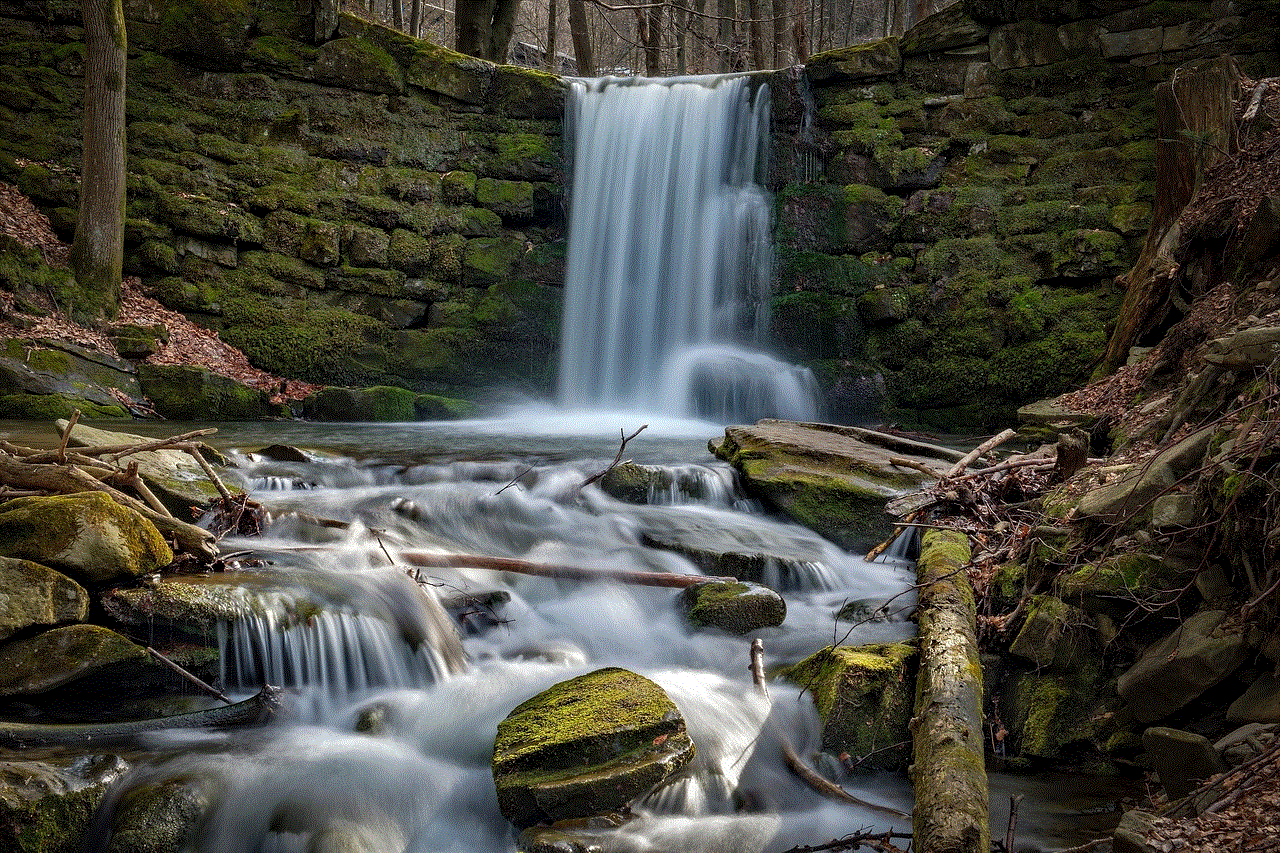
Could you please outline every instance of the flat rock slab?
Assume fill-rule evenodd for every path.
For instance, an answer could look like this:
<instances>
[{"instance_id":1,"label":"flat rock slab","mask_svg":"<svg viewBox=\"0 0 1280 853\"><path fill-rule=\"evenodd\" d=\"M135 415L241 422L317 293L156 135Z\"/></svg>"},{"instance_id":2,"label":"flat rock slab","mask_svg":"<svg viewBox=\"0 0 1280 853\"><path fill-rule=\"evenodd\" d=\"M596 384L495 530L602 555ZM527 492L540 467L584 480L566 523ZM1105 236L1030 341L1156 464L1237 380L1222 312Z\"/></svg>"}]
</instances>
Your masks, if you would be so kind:
<instances>
[{"instance_id":1,"label":"flat rock slab","mask_svg":"<svg viewBox=\"0 0 1280 853\"><path fill-rule=\"evenodd\" d=\"M752 426L727 427L723 441L709 444L711 452L732 464L744 478L748 491L765 499L798 522L846 548L862 549L886 537L893 526L883 507L889 499L903 491L917 488L928 479L921 471L890 464L890 457L905 458L933 469L941 476L953 463L884 448L828 427L765 419Z\"/></svg>"},{"instance_id":2,"label":"flat rock slab","mask_svg":"<svg viewBox=\"0 0 1280 853\"><path fill-rule=\"evenodd\" d=\"M139 475L156 496L178 519L189 520L192 506L203 507L219 497L219 493L193 458L185 452L167 449L132 454L121 461L137 462ZM72 447L101 447L141 443L154 440L141 436L98 429L78 423L73 429L69 442ZM57 425L59 431L65 429L66 420L58 420ZM239 491L233 486L228 486L234 492Z\"/></svg>"},{"instance_id":3,"label":"flat rock slab","mask_svg":"<svg viewBox=\"0 0 1280 853\"><path fill-rule=\"evenodd\" d=\"M498 726L492 766L498 801L503 815L518 827L616 812L650 791L692 758L694 748L677 707L657 684L626 669L606 668L556 684L518 706Z\"/></svg>"}]
</instances>

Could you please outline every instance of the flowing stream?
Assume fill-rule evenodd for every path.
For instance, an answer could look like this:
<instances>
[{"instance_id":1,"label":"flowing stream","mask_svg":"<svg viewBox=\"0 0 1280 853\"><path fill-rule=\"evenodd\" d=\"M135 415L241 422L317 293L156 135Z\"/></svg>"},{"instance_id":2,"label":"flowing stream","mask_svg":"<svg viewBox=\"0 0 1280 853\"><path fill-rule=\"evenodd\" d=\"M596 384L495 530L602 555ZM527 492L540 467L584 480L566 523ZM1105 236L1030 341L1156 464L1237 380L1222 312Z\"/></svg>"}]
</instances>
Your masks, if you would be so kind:
<instances>
[{"instance_id":1,"label":"flowing stream","mask_svg":"<svg viewBox=\"0 0 1280 853\"><path fill-rule=\"evenodd\" d=\"M582 481L608 464L615 447L604 424L578 424L591 435L539 433L529 418L523 434L511 434L514 421L382 426L232 425L218 439L240 448L281 440L317 449L311 462L275 462L237 451L238 476L280 520L263 539L227 540L223 549L266 548L272 564L212 580L236 585L246 602L246 616L219 631L223 678L238 697L252 694L265 681L288 687L287 718L263 730L215 735L172 733L155 740L156 752L115 789L121 803L129 790L173 779L196 780L211 794L195 847L206 853L327 850L337 837L373 851L511 851L516 834L499 813L489 767L496 725L514 706L554 683L610 664L630 668L659 682L684 713L698 756L688 772L637 806L637 819L609 833L608 848L623 850L782 850L794 844L825 841L863 826L889 826L881 813L819 799L787 772L766 719L807 755L817 750L818 727L810 698L784 683L774 684L771 701L756 695L748 670L750 638L690 629L676 608L676 590L553 580L478 570L424 570L424 597L400 569L387 568L400 550L464 551L610 569L699 573L683 556L646 546L646 531L707 531L787 555L787 622L761 632L769 665L801 659L846 632L833 615L846 600L880 603L903 590L912 573L905 560L868 564L799 527L769 517L741 492L728 466L709 460L704 443L719 430L692 422L656 423L627 447L637 462L665 465L674 488L655 491L644 506L622 503ZM890 774L845 780L850 790L867 800L910 810L904 778ZM911 637L913 626L899 616L858 626L847 643L890 641ZM289 517L289 511L352 523L345 531L320 527ZM104 810L94 850L108 849L112 809ZM447 602L463 636L459 645L436 602Z\"/></svg>"}]
</instances>

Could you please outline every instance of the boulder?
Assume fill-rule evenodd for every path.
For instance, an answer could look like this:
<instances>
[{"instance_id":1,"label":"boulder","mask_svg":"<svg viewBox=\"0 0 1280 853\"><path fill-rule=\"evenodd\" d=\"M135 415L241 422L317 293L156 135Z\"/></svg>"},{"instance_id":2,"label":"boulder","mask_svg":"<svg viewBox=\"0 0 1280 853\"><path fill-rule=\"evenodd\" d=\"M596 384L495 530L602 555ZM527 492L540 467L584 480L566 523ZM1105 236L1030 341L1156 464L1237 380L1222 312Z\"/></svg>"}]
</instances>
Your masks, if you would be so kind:
<instances>
[{"instance_id":1,"label":"boulder","mask_svg":"<svg viewBox=\"0 0 1280 853\"><path fill-rule=\"evenodd\" d=\"M1084 612L1051 595L1040 595L1034 597L1019 631L1010 645L1009 652L1040 667L1055 665L1063 669L1074 669L1080 660L1091 648L1089 637L1093 633L1091 620Z\"/></svg>"},{"instance_id":2,"label":"boulder","mask_svg":"<svg viewBox=\"0 0 1280 853\"><path fill-rule=\"evenodd\" d=\"M769 501L801 524L849 549L867 546L883 539L893 527L883 508L888 499L902 491L917 488L927 479L920 471L892 466L889 457L904 456L942 471L949 465L933 459L890 450L861 440L837 428L764 419L753 426L727 427L723 442L708 444L713 454L731 463L742 474L747 490Z\"/></svg>"},{"instance_id":3,"label":"boulder","mask_svg":"<svg viewBox=\"0 0 1280 853\"><path fill-rule=\"evenodd\" d=\"M891 37L830 51L813 56L805 63L804 71L812 84L820 86L852 82L863 82L887 77L897 73L901 67L901 57L898 46L899 38Z\"/></svg>"},{"instance_id":4,"label":"boulder","mask_svg":"<svg viewBox=\"0 0 1280 853\"><path fill-rule=\"evenodd\" d=\"M1124 813L1113 833L1113 853L1160 853L1159 849L1148 841L1153 832L1156 815L1150 812L1134 809Z\"/></svg>"},{"instance_id":5,"label":"boulder","mask_svg":"<svg viewBox=\"0 0 1280 853\"><path fill-rule=\"evenodd\" d=\"M1237 631L1224 630L1220 627L1226 613L1220 610L1206 610L1195 614L1166 637L1146 649L1137 662L1117 679L1117 693L1124 699L1139 722L1153 722L1178 710L1233 673L1245 659L1248 649L1245 636Z\"/></svg>"},{"instance_id":6,"label":"boulder","mask_svg":"<svg viewBox=\"0 0 1280 853\"><path fill-rule=\"evenodd\" d=\"M415 405L415 393L407 389L389 386L375 386L361 389L329 387L323 388L303 401L303 416L316 420L342 422L402 422L418 420Z\"/></svg>"},{"instance_id":7,"label":"boulder","mask_svg":"<svg viewBox=\"0 0 1280 853\"><path fill-rule=\"evenodd\" d=\"M221 496L193 458L185 452L168 449L133 453L127 459L138 464L138 473L153 493L178 519L190 519L192 507L203 507ZM120 432L103 430L77 423L72 432L69 444L75 447L96 447L124 445L149 441L146 437ZM66 429L66 420L58 420L57 425L59 431ZM213 463L217 456L206 452L205 458ZM239 491L232 483L227 486L234 492Z\"/></svg>"},{"instance_id":8,"label":"boulder","mask_svg":"<svg viewBox=\"0 0 1280 853\"><path fill-rule=\"evenodd\" d=\"M9 557L0 557L0 640L4 640L16 633L32 626L48 626L84 620L87 614L89 601L87 592L83 587L63 574L33 562Z\"/></svg>"},{"instance_id":9,"label":"boulder","mask_svg":"<svg viewBox=\"0 0 1280 853\"><path fill-rule=\"evenodd\" d=\"M712 627L736 634L745 634L762 628L782 625L786 615L786 602L778 593L769 588L752 583L716 581L711 581L686 587L678 597L678 602L687 620L696 627Z\"/></svg>"},{"instance_id":10,"label":"boulder","mask_svg":"<svg viewBox=\"0 0 1280 853\"><path fill-rule=\"evenodd\" d=\"M1171 802L1186 796L1207 778L1227 769L1214 745L1201 735L1166 727L1150 727L1143 733L1142 743Z\"/></svg>"},{"instance_id":11,"label":"boulder","mask_svg":"<svg viewBox=\"0 0 1280 853\"><path fill-rule=\"evenodd\" d=\"M1059 403L1057 397L1027 404L1017 409L1017 421L1022 432L1050 440L1055 440L1059 432L1068 431L1073 427L1087 430L1097 423L1100 416L1095 412L1081 412L1069 409Z\"/></svg>"},{"instance_id":12,"label":"boulder","mask_svg":"<svg viewBox=\"0 0 1280 853\"><path fill-rule=\"evenodd\" d=\"M1076 512L1079 516L1107 523L1117 523L1137 520L1138 516L1149 512L1152 503L1156 497L1171 487L1183 476L1202 463L1216 428L1207 427L1192 434L1159 454L1147 464L1116 481L1094 489L1085 494L1077 506Z\"/></svg>"},{"instance_id":13,"label":"boulder","mask_svg":"<svg viewBox=\"0 0 1280 853\"><path fill-rule=\"evenodd\" d=\"M0 836L2 848L8 853L79 853L95 812L109 786L129 768L120 757L112 755L92 755L30 761L9 760L0 762Z\"/></svg>"},{"instance_id":14,"label":"boulder","mask_svg":"<svg viewBox=\"0 0 1280 853\"><path fill-rule=\"evenodd\" d=\"M555 685L518 706L498 726L492 765L499 806L504 816L519 828L622 810L658 785L693 758L694 748L677 707L656 683L621 668L605 668Z\"/></svg>"},{"instance_id":15,"label":"boulder","mask_svg":"<svg viewBox=\"0 0 1280 853\"><path fill-rule=\"evenodd\" d=\"M231 378L197 366L142 364L138 369L142 389L160 415L169 420L247 420L290 415L286 407L271 403L268 395Z\"/></svg>"},{"instance_id":16,"label":"boulder","mask_svg":"<svg viewBox=\"0 0 1280 853\"><path fill-rule=\"evenodd\" d=\"M1213 745L1226 764L1231 767L1237 767L1271 748L1276 743L1278 726L1274 724L1251 723L1240 727L1222 738Z\"/></svg>"},{"instance_id":17,"label":"boulder","mask_svg":"<svg viewBox=\"0 0 1280 853\"><path fill-rule=\"evenodd\" d=\"M846 753L856 759L871 756L861 765L870 769L901 768L909 758L911 734L908 728L914 693L913 672L918 652L912 645L900 643L854 647L837 646L824 649L779 673L780 677L808 689L822 721L822 749L835 754ZM895 744L903 744L892 749L883 749Z\"/></svg>"},{"instance_id":18,"label":"boulder","mask_svg":"<svg viewBox=\"0 0 1280 853\"><path fill-rule=\"evenodd\" d=\"M67 342L41 339L35 342L9 339L0 341L0 395L55 396L84 401L98 407L115 408L114 415L104 412L94 415L119 417L128 415L110 389L117 389L130 399L140 399L142 395L134 367L128 361Z\"/></svg>"},{"instance_id":19,"label":"boulder","mask_svg":"<svg viewBox=\"0 0 1280 853\"><path fill-rule=\"evenodd\" d=\"M990 35L990 29L969 17L961 4L955 4L921 20L903 34L899 50L903 56L943 52L985 43Z\"/></svg>"},{"instance_id":20,"label":"boulder","mask_svg":"<svg viewBox=\"0 0 1280 853\"><path fill-rule=\"evenodd\" d=\"M200 820L209 810L219 792L217 783L209 776L185 777L155 780L134 787L124 793L115 803L110 836L103 853L171 853L178 850L188 849Z\"/></svg>"},{"instance_id":21,"label":"boulder","mask_svg":"<svg viewBox=\"0 0 1280 853\"><path fill-rule=\"evenodd\" d=\"M121 664L143 662L148 659L143 648L117 633L101 626L79 624L54 629L32 637L10 642L0 648L0 696L32 695L42 693Z\"/></svg>"},{"instance_id":22,"label":"boulder","mask_svg":"<svg viewBox=\"0 0 1280 853\"><path fill-rule=\"evenodd\" d=\"M143 325L128 323L113 323L106 333L119 354L125 358L142 359L158 351L169 339L168 328L162 323Z\"/></svg>"},{"instance_id":23,"label":"boulder","mask_svg":"<svg viewBox=\"0 0 1280 853\"><path fill-rule=\"evenodd\" d=\"M1252 683L1241 696L1231 703L1227 711L1227 720L1231 722L1264 723L1280 723L1280 683L1273 673L1268 672L1263 674Z\"/></svg>"},{"instance_id":24,"label":"boulder","mask_svg":"<svg viewBox=\"0 0 1280 853\"><path fill-rule=\"evenodd\" d=\"M220 622L230 622L242 616L251 608L252 598L240 584L209 579L191 578L179 581L166 578L153 587L127 587L106 591L101 598L101 605L106 614L127 628L144 631L147 636L154 634L169 638L176 637L210 643Z\"/></svg>"},{"instance_id":25,"label":"boulder","mask_svg":"<svg viewBox=\"0 0 1280 853\"><path fill-rule=\"evenodd\" d=\"M14 499L0 507L0 549L9 555L59 569L88 582L98 583L120 578L132 578L153 572L173 561L172 552L155 526L140 514L99 491L66 495Z\"/></svg>"},{"instance_id":26,"label":"boulder","mask_svg":"<svg viewBox=\"0 0 1280 853\"><path fill-rule=\"evenodd\" d=\"M1228 370L1239 370L1269 365L1280 358L1280 326L1254 326L1240 331L1230 336L1211 341L1204 357L1205 361Z\"/></svg>"},{"instance_id":27,"label":"boulder","mask_svg":"<svg viewBox=\"0 0 1280 853\"><path fill-rule=\"evenodd\" d=\"M281 444L273 444L253 452L254 454L274 461L308 463L314 461L313 457L297 447Z\"/></svg>"},{"instance_id":28,"label":"boulder","mask_svg":"<svg viewBox=\"0 0 1280 853\"><path fill-rule=\"evenodd\" d=\"M1170 606L1175 605L1179 597L1175 593L1186 585L1196 573L1196 566L1188 564L1171 554L1158 556L1142 552L1129 552L1111 556L1096 564L1087 564L1064 573L1054 579L1054 590L1058 596L1092 614L1100 613L1115 617L1128 617L1141 603L1148 606L1155 601Z\"/></svg>"}]
</instances>

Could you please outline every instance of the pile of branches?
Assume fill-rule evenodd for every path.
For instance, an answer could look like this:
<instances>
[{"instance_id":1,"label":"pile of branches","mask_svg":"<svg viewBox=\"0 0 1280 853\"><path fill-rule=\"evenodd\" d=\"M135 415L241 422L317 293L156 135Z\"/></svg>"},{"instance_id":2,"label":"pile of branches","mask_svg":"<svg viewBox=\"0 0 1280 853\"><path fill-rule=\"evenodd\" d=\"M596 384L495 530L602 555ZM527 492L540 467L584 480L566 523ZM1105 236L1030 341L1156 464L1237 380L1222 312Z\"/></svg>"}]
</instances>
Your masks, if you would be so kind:
<instances>
[{"instance_id":1,"label":"pile of branches","mask_svg":"<svg viewBox=\"0 0 1280 853\"><path fill-rule=\"evenodd\" d=\"M199 438L217 430L205 429L160 439L128 442L117 445L73 448L67 446L79 415L77 410L61 432L59 445L53 449L38 449L0 440L0 501L20 497L100 492L149 519L169 542L180 559L209 565L218 557L217 539L231 530L246 534L261 532L262 507L241 494L231 492L204 456ZM207 514L208 529L178 518L155 496L138 472L138 463L130 458L137 454L160 450L175 450L189 454L221 495L210 508L192 508L195 512Z\"/></svg>"}]
</instances>

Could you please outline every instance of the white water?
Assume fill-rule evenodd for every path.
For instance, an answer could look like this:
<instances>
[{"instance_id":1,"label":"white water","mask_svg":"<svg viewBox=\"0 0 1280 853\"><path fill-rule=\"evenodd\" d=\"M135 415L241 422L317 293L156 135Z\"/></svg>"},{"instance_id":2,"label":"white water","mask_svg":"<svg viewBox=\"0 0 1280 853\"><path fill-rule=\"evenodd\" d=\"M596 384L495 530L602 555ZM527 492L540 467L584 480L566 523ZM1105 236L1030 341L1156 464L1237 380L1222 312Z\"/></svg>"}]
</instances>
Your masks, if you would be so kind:
<instances>
[{"instance_id":1,"label":"white water","mask_svg":"<svg viewBox=\"0 0 1280 853\"><path fill-rule=\"evenodd\" d=\"M719 423L749 421L771 416L806 420L816 417L816 388L810 371L781 362L761 350L767 339L773 263L771 243L771 200L763 187L770 117L768 88L742 76L651 80L606 79L574 82L566 119L566 135L571 135L573 174L559 381L559 401L569 409L612 408L705 418Z\"/></svg>"}]
</instances>

